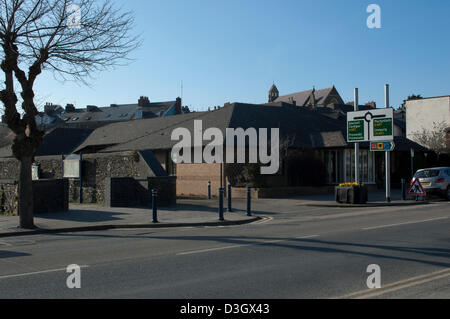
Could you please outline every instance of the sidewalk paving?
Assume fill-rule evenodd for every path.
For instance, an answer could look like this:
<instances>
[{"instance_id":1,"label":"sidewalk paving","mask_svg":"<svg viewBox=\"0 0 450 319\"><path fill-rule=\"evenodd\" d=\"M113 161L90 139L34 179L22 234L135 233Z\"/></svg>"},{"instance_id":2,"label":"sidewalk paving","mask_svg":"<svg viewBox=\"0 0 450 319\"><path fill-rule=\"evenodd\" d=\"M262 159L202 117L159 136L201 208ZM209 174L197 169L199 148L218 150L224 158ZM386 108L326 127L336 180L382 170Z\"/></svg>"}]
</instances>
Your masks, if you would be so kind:
<instances>
[{"instance_id":1,"label":"sidewalk paving","mask_svg":"<svg viewBox=\"0 0 450 319\"><path fill-rule=\"evenodd\" d=\"M334 195L302 196L279 199L268 199L252 200L252 211L255 217L248 217L245 211L246 201L242 199L233 199L233 206L234 212L229 213L224 209L225 222L220 222L217 207L217 199L209 200L179 200L176 207L158 209L158 224L152 223L152 208L108 208L96 205L71 205L69 212L61 213L42 214L35 217L36 230L29 231L18 229L18 216L0 216L0 237L20 236L45 233L55 233L118 229L180 227L211 226L221 226L240 225L254 222L264 218L295 210L303 206L355 208L359 207L364 208L390 206L423 205L429 202L401 201L401 191L393 190L391 203L385 203L385 192L369 192L369 203L365 205L349 205L339 204L334 201Z\"/></svg>"},{"instance_id":2,"label":"sidewalk paving","mask_svg":"<svg viewBox=\"0 0 450 319\"><path fill-rule=\"evenodd\" d=\"M35 223L36 229L30 231L17 228L19 220L17 216L0 216L0 237L7 237L33 234L52 233L70 232L113 229L142 228L182 227L197 226L223 226L238 225L253 222L262 219L258 217L248 217L243 210L236 210L232 213L228 213L225 206L224 212L225 222L220 222L219 218L216 201L196 200L179 200L176 207L158 209L158 224L152 223L152 208L109 208L96 205L71 205L69 212L63 213L58 213L40 214L35 217Z\"/></svg>"},{"instance_id":3,"label":"sidewalk paving","mask_svg":"<svg viewBox=\"0 0 450 319\"><path fill-rule=\"evenodd\" d=\"M335 195L333 194L322 195L312 196L304 196L297 197L295 198L302 201L302 205L306 206L319 207L340 207L344 208L353 207L357 208L360 207L378 207L401 206L424 205L431 203L427 200L422 201L410 200L402 200L401 190L395 189L391 191L391 202L386 202L386 193L383 191L369 192L368 200L367 204L362 205L346 204L340 204L335 201Z\"/></svg>"}]
</instances>

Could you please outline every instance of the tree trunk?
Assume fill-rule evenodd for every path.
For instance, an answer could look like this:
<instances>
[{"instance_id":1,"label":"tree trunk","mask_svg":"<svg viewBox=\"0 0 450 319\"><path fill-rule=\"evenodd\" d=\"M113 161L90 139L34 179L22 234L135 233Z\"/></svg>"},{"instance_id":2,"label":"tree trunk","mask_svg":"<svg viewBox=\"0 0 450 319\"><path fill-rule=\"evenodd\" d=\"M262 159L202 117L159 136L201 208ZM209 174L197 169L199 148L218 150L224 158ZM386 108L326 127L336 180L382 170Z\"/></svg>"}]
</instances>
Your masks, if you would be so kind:
<instances>
[{"instance_id":1,"label":"tree trunk","mask_svg":"<svg viewBox=\"0 0 450 319\"><path fill-rule=\"evenodd\" d=\"M20 228L27 229L34 229L33 204L33 193L32 170L32 157L25 157L20 160L20 169L19 190L18 194L19 198L19 208Z\"/></svg>"}]
</instances>

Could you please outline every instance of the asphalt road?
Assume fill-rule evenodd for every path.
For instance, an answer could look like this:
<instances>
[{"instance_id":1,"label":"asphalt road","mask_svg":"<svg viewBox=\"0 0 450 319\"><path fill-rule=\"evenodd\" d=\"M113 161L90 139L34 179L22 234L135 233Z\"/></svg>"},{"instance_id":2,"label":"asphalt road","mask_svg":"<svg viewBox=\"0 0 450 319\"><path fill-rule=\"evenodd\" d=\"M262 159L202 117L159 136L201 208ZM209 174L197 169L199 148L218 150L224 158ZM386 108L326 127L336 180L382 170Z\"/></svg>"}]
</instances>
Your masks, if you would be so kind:
<instances>
[{"instance_id":1,"label":"asphalt road","mask_svg":"<svg viewBox=\"0 0 450 319\"><path fill-rule=\"evenodd\" d=\"M250 225L218 228L192 228L113 231L35 236L0 239L0 298L193 298L197 299L322 298L450 298L450 203L443 202L424 206L358 209L323 208L299 206L281 207L281 212L265 212L266 221ZM66 267L72 264L81 265L81 289L69 289L66 285L67 278ZM367 289L367 267L373 264L380 265L382 289Z\"/></svg>"}]
</instances>

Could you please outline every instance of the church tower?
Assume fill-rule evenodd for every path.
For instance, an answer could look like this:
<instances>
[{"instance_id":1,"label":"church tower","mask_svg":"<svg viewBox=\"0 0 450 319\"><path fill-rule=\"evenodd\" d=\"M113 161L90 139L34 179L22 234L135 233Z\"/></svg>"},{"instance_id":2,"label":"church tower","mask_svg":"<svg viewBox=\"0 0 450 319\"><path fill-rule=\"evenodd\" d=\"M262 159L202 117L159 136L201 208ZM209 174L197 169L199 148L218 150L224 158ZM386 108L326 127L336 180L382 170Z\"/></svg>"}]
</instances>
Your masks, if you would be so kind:
<instances>
[{"instance_id":1,"label":"church tower","mask_svg":"<svg viewBox=\"0 0 450 319\"><path fill-rule=\"evenodd\" d=\"M279 92L276 86L274 85L276 84L273 84L269 92L269 103L274 102L277 98L278 100L279 94Z\"/></svg>"}]
</instances>

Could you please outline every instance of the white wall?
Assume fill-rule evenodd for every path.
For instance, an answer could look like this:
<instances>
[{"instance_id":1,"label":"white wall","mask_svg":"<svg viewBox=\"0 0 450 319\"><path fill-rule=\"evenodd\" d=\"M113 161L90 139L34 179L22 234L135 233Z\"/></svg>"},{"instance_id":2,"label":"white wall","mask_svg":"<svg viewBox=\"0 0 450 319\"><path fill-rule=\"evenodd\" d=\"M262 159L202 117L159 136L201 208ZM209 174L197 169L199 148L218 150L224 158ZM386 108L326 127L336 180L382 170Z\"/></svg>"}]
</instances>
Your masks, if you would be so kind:
<instances>
[{"instance_id":1,"label":"white wall","mask_svg":"<svg viewBox=\"0 0 450 319\"><path fill-rule=\"evenodd\" d=\"M406 104L406 116L407 134L407 138L417 142L417 135L425 129L432 130L436 123L445 122L449 128L450 126L450 96L442 97L419 100L407 101Z\"/></svg>"}]
</instances>

